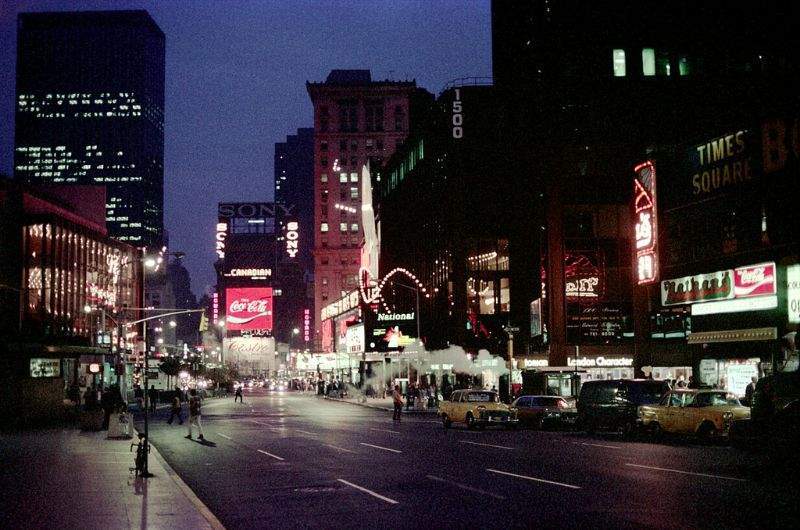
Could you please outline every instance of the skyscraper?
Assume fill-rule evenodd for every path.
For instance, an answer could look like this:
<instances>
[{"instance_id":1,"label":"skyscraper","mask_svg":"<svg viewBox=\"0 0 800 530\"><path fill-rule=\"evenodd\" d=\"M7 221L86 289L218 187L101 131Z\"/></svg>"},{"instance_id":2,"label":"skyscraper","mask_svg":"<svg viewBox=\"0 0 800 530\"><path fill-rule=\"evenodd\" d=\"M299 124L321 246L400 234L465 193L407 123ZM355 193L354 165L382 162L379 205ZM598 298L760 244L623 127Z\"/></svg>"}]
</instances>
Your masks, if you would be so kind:
<instances>
[{"instance_id":1,"label":"skyscraper","mask_svg":"<svg viewBox=\"0 0 800 530\"><path fill-rule=\"evenodd\" d=\"M165 40L163 33L146 11L24 13L19 15L18 35L14 172L16 178L31 184L80 184L107 185L106 218L110 236L137 246L160 247L163 239L163 188Z\"/></svg>"},{"instance_id":2,"label":"skyscraper","mask_svg":"<svg viewBox=\"0 0 800 530\"><path fill-rule=\"evenodd\" d=\"M311 347L311 331L306 312L314 313L312 292L314 264L313 258L314 236L314 128L300 128L295 135L288 135L285 142L275 143L274 165L275 190L274 195L276 204L285 206L289 212L279 218L278 244L281 248L278 261L276 275L281 294L275 301L275 336L278 341L289 343L292 348L305 349Z\"/></svg>"},{"instance_id":3,"label":"skyscraper","mask_svg":"<svg viewBox=\"0 0 800 530\"><path fill-rule=\"evenodd\" d=\"M370 70L332 70L323 83L306 83L314 108L315 125L314 141L315 172L314 176L315 284L315 334L318 339L322 335L320 314L321 308L357 287L362 237L360 179L362 166L368 162L375 171L404 140L413 121L414 101L429 94L416 86L416 81L372 81Z\"/></svg>"}]
</instances>

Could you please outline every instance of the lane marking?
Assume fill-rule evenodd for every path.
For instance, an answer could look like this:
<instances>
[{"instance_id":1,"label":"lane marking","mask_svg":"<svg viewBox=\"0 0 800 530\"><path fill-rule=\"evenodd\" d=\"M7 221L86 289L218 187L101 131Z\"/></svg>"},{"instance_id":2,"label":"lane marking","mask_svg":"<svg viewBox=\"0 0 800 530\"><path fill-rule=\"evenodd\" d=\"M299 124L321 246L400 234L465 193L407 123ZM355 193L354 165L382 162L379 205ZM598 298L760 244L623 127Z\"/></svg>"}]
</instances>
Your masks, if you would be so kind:
<instances>
[{"instance_id":1,"label":"lane marking","mask_svg":"<svg viewBox=\"0 0 800 530\"><path fill-rule=\"evenodd\" d=\"M402 451L400 450L393 449L367 443L365 443L361 442L360 445L362 445L379 449L396 453L402 453Z\"/></svg>"},{"instance_id":2,"label":"lane marking","mask_svg":"<svg viewBox=\"0 0 800 530\"><path fill-rule=\"evenodd\" d=\"M505 500L504 496L459 483L442 478L431 475L427 475L426 478L435 481L452 485L464 490L483 495L486 495L499 500Z\"/></svg>"},{"instance_id":3,"label":"lane marking","mask_svg":"<svg viewBox=\"0 0 800 530\"><path fill-rule=\"evenodd\" d=\"M487 468L486 470L493 473L515 477L537 482L545 483L555 485L572 489L582 489L581 487L569 484L557 482L539 478L523 475Z\"/></svg>"},{"instance_id":4,"label":"lane marking","mask_svg":"<svg viewBox=\"0 0 800 530\"><path fill-rule=\"evenodd\" d=\"M576 445L588 446L605 448L616 449L621 449L621 447L619 446L615 446L600 444L589 443L583 442L572 442Z\"/></svg>"},{"instance_id":5,"label":"lane marking","mask_svg":"<svg viewBox=\"0 0 800 530\"><path fill-rule=\"evenodd\" d=\"M343 479L335 479L338 481L347 485L370 495L391 504L399 504L399 502L393 499L386 497L364 487L354 484Z\"/></svg>"},{"instance_id":6,"label":"lane marking","mask_svg":"<svg viewBox=\"0 0 800 530\"><path fill-rule=\"evenodd\" d=\"M297 429L294 430L297 432L298 432L310 435L316 436L318 434L313 432Z\"/></svg>"},{"instance_id":7,"label":"lane marking","mask_svg":"<svg viewBox=\"0 0 800 530\"><path fill-rule=\"evenodd\" d=\"M489 444L474 442L466 440L459 440L460 443L470 444L472 445L489 447L503 449L508 450L512 450L516 449L512 447Z\"/></svg>"},{"instance_id":8,"label":"lane marking","mask_svg":"<svg viewBox=\"0 0 800 530\"><path fill-rule=\"evenodd\" d=\"M650 466L631 463L625 463L626 466L641 468L674 473L697 476L707 477L733 481L746 482L747 480L741 478L694 472L691 472L673 469Z\"/></svg>"},{"instance_id":9,"label":"lane marking","mask_svg":"<svg viewBox=\"0 0 800 530\"><path fill-rule=\"evenodd\" d=\"M260 449L256 450L261 453L271 457L280 461L284 461L285 459L276 455L269 453Z\"/></svg>"},{"instance_id":10,"label":"lane marking","mask_svg":"<svg viewBox=\"0 0 800 530\"><path fill-rule=\"evenodd\" d=\"M386 432L396 434L401 434L401 432L399 431L390 430L386 429L370 428L369 429L369 430L381 432Z\"/></svg>"},{"instance_id":11,"label":"lane marking","mask_svg":"<svg viewBox=\"0 0 800 530\"><path fill-rule=\"evenodd\" d=\"M224 434L218 432L217 434L222 437L228 440L232 441L232 438Z\"/></svg>"},{"instance_id":12,"label":"lane marking","mask_svg":"<svg viewBox=\"0 0 800 530\"><path fill-rule=\"evenodd\" d=\"M342 451L355 454L357 452L348 449L333 445L329 444L323 444L324 446L336 449L340 451Z\"/></svg>"}]
</instances>

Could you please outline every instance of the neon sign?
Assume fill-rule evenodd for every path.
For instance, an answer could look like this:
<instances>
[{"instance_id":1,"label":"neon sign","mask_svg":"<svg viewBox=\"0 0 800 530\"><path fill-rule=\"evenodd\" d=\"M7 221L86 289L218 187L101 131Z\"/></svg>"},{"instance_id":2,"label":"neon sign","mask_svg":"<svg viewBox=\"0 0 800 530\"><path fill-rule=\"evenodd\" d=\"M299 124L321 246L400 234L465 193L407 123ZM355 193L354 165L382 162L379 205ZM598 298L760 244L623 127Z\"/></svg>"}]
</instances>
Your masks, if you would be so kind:
<instances>
[{"instance_id":1,"label":"neon sign","mask_svg":"<svg viewBox=\"0 0 800 530\"><path fill-rule=\"evenodd\" d=\"M212 295L212 320L215 325L219 322L219 293L215 291Z\"/></svg>"},{"instance_id":2,"label":"neon sign","mask_svg":"<svg viewBox=\"0 0 800 530\"><path fill-rule=\"evenodd\" d=\"M636 267L636 278L639 285L649 284L655 282L658 276L657 234L656 179L655 165L651 160L634 167L634 208Z\"/></svg>"},{"instance_id":3,"label":"neon sign","mask_svg":"<svg viewBox=\"0 0 800 530\"><path fill-rule=\"evenodd\" d=\"M287 223L286 234L286 252L290 258L295 258L299 250L298 244L299 234L299 223L295 221L291 221Z\"/></svg>"},{"instance_id":4,"label":"neon sign","mask_svg":"<svg viewBox=\"0 0 800 530\"><path fill-rule=\"evenodd\" d=\"M216 247L215 247L217 255L219 259L225 259L225 241L227 234L227 223L222 222L218 222L216 226Z\"/></svg>"},{"instance_id":5,"label":"neon sign","mask_svg":"<svg viewBox=\"0 0 800 530\"><path fill-rule=\"evenodd\" d=\"M311 313L310 309L304 309L303 324L304 336L304 340L307 344L310 340L310 329Z\"/></svg>"}]
</instances>

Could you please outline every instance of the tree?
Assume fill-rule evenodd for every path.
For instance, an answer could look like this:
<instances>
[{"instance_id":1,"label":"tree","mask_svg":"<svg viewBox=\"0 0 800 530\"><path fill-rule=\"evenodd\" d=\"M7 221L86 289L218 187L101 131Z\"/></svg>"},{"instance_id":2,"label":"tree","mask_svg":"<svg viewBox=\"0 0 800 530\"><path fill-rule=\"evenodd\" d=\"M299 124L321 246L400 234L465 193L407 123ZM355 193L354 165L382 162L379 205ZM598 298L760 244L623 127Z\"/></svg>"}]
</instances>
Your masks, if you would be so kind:
<instances>
[{"instance_id":1,"label":"tree","mask_svg":"<svg viewBox=\"0 0 800 530\"><path fill-rule=\"evenodd\" d=\"M177 357L167 357L162 360L159 366L160 371L168 376L168 386L171 386L169 378L177 376L181 369L182 365L181 360Z\"/></svg>"}]
</instances>

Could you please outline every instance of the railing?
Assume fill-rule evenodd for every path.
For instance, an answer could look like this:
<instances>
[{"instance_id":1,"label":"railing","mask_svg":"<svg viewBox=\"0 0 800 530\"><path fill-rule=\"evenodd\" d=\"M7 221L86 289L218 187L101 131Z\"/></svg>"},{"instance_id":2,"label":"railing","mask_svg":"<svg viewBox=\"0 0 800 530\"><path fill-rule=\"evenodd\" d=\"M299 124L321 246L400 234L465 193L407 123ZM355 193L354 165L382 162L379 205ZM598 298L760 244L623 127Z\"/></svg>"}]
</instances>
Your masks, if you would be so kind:
<instances>
[{"instance_id":1,"label":"railing","mask_svg":"<svg viewBox=\"0 0 800 530\"><path fill-rule=\"evenodd\" d=\"M450 81L444 86L440 92L440 96L444 92L452 88L467 86L493 86L493 77L463 77L461 78L457 78Z\"/></svg>"}]
</instances>

